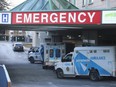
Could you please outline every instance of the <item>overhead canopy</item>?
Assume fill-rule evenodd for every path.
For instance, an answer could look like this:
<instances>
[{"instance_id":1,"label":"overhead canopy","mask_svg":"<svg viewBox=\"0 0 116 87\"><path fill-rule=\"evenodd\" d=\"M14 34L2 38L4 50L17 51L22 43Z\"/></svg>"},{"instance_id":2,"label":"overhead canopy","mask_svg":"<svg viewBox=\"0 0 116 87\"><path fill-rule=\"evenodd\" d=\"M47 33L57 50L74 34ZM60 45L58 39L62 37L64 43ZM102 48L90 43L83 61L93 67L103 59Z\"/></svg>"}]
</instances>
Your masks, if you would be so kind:
<instances>
[{"instance_id":1,"label":"overhead canopy","mask_svg":"<svg viewBox=\"0 0 116 87\"><path fill-rule=\"evenodd\" d=\"M12 12L28 12L32 13L37 12L47 12L49 11L53 13L57 11L62 13L63 12L69 11L68 12L69 16L71 20L68 20L69 23L73 20L73 22L77 21L77 22L80 20L76 19L74 20L72 16L74 16L75 18L75 14L77 14L76 16L83 17L86 17L86 19L84 18L79 18L82 19L81 22L85 21L83 20L87 20L88 23L88 17L87 16L87 15L92 18L89 19L92 19L94 15L94 14L90 9L89 11L85 10L84 11L84 12L81 11L83 10L79 10L79 8L78 8L66 0L27 0L21 4L10 10ZM87 23L83 24L77 24L79 23L75 24L51 24L52 25L46 24L32 24L34 23L30 24L2 24L0 25L0 29L4 29L17 30L41 30L50 31L63 30L67 30L72 29L70 30L85 29L106 29L104 28L111 29L109 28L115 29L116 25L114 24L106 24L108 25L101 24L101 21L102 19L100 19L100 22L96 24L87 24ZM95 19L95 21L98 21L98 16L100 16L100 18L102 18L101 15L102 17L101 12ZM81 16L77 13L80 13L78 12L83 12L81 13L79 14L83 15ZM64 16L62 15L61 14L62 18L62 20ZM73 13L70 12L73 11ZM15 18L14 16L13 20ZM59 19L59 18L60 17L56 18ZM98 10L93 10L96 11ZM39 17L34 17L37 18ZM64 15L66 16L68 15ZM64 17L66 18L68 17ZM19 18L20 20L20 17Z\"/></svg>"},{"instance_id":2,"label":"overhead canopy","mask_svg":"<svg viewBox=\"0 0 116 87\"><path fill-rule=\"evenodd\" d=\"M78 9L78 8L66 0L26 0L26 1L12 9L10 10L13 11L34 11L47 10L54 11L52 10L56 10L71 9Z\"/></svg>"},{"instance_id":3,"label":"overhead canopy","mask_svg":"<svg viewBox=\"0 0 116 87\"><path fill-rule=\"evenodd\" d=\"M63 10L61 11L66 10L70 10L68 9L73 10L71 9L75 10L78 9L76 10L80 9L78 8L66 0L27 0L25 1L19 5L9 11L14 12L28 12L43 11L54 11L54 10L56 11ZM51 26L47 25L49 26L45 25L46 26L42 25L37 26L39 25L10 25L5 27L8 29L14 29L12 30L16 29L20 29L33 30L52 30L63 29L67 29L71 27L59 26L53 25Z\"/></svg>"}]
</instances>

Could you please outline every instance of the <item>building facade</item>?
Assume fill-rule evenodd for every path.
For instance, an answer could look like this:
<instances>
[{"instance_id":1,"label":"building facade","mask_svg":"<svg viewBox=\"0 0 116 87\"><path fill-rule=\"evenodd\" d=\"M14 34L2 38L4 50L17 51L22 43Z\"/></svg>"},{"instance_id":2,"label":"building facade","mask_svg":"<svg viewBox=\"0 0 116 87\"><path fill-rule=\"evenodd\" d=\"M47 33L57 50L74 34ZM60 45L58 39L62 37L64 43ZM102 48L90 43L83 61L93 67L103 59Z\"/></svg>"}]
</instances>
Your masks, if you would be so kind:
<instances>
[{"instance_id":1,"label":"building facade","mask_svg":"<svg viewBox=\"0 0 116 87\"><path fill-rule=\"evenodd\" d=\"M17 41L15 42L20 41L24 42L26 38L26 32L21 30L10 30L9 33L7 29L8 34L7 32L8 36L9 34L9 41Z\"/></svg>"},{"instance_id":2,"label":"building facade","mask_svg":"<svg viewBox=\"0 0 116 87\"><path fill-rule=\"evenodd\" d=\"M66 0L68 1L75 5L76 6L80 9L116 9L116 2L115 4L116 0Z\"/></svg>"}]
</instances>

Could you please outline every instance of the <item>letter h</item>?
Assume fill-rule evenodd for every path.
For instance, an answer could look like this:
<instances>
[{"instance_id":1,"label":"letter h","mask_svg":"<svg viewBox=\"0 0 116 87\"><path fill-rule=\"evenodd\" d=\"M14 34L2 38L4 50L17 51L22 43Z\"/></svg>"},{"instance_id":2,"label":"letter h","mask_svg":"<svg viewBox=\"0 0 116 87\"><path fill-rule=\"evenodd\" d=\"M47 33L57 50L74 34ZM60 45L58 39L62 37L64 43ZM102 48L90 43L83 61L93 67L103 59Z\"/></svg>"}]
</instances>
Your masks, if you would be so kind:
<instances>
[{"instance_id":1,"label":"letter h","mask_svg":"<svg viewBox=\"0 0 116 87\"><path fill-rule=\"evenodd\" d=\"M9 17L9 15L7 14L2 14L2 22L6 22L7 24Z\"/></svg>"}]
</instances>

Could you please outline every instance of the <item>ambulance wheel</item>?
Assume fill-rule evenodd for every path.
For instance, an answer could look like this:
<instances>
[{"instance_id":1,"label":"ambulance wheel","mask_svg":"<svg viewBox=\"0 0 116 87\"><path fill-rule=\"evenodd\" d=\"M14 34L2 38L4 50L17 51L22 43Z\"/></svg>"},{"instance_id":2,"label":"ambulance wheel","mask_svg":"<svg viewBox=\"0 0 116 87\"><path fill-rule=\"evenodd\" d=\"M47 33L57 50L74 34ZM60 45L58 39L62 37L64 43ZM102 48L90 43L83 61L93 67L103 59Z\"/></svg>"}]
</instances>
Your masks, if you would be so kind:
<instances>
[{"instance_id":1,"label":"ambulance wheel","mask_svg":"<svg viewBox=\"0 0 116 87\"><path fill-rule=\"evenodd\" d=\"M56 72L57 76L57 78L62 79L64 76L64 74L62 70L60 69L59 68Z\"/></svg>"},{"instance_id":2,"label":"ambulance wheel","mask_svg":"<svg viewBox=\"0 0 116 87\"><path fill-rule=\"evenodd\" d=\"M42 66L43 69L47 69L47 66L45 65Z\"/></svg>"},{"instance_id":3,"label":"ambulance wheel","mask_svg":"<svg viewBox=\"0 0 116 87\"><path fill-rule=\"evenodd\" d=\"M96 70L91 70L89 75L90 79L90 80L95 81L100 80L100 76L98 71Z\"/></svg>"},{"instance_id":4,"label":"ambulance wheel","mask_svg":"<svg viewBox=\"0 0 116 87\"><path fill-rule=\"evenodd\" d=\"M29 59L31 64L32 63L33 64L35 62L33 57L30 57Z\"/></svg>"}]
</instances>

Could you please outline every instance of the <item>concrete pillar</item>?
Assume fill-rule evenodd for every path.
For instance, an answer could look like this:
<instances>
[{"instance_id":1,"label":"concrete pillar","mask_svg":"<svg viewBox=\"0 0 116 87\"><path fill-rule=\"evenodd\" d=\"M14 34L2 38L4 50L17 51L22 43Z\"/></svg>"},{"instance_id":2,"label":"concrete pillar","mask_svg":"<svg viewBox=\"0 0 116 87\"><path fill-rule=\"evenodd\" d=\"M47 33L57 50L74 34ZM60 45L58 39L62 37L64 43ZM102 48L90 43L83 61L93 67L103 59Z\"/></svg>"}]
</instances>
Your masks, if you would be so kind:
<instances>
[{"instance_id":1,"label":"concrete pillar","mask_svg":"<svg viewBox=\"0 0 116 87\"><path fill-rule=\"evenodd\" d=\"M43 31L40 31L42 32L38 32L40 33L39 36L40 43L45 43L45 38L47 38L47 33Z\"/></svg>"},{"instance_id":2,"label":"concrete pillar","mask_svg":"<svg viewBox=\"0 0 116 87\"><path fill-rule=\"evenodd\" d=\"M38 42L39 44L38 33L39 35L38 31L34 31L33 34L32 46L35 46L33 47L38 46L39 46Z\"/></svg>"},{"instance_id":3,"label":"concrete pillar","mask_svg":"<svg viewBox=\"0 0 116 87\"><path fill-rule=\"evenodd\" d=\"M32 39L33 43L32 41L32 46L40 46L41 44L45 44L46 42L45 43L45 38L51 38L51 35L48 35L48 33L43 31L34 31L33 34L33 41Z\"/></svg>"},{"instance_id":4,"label":"concrete pillar","mask_svg":"<svg viewBox=\"0 0 116 87\"><path fill-rule=\"evenodd\" d=\"M15 41L17 42L17 37L16 35Z\"/></svg>"}]
</instances>

